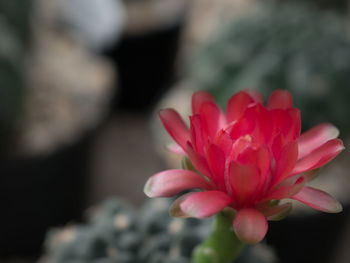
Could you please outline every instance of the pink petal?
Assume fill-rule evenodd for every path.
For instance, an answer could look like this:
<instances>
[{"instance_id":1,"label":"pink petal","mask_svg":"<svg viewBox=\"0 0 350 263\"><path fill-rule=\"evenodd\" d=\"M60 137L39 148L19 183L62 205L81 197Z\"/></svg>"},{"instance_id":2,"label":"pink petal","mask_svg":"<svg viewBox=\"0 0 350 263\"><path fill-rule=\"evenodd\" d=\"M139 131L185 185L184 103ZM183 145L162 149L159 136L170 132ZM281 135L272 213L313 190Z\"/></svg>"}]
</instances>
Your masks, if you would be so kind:
<instances>
[{"instance_id":1,"label":"pink petal","mask_svg":"<svg viewBox=\"0 0 350 263\"><path fill-rule=\"evenodd\" d=\"M216 135L221 128L224 124L224 121L225 117L221 110L215 103L211 102L207 102L203 104L202 103L201 111L200 115L201 115L202 126L205 132L205 138L206 140L208 135L213 141L215 137L216 139Z\"/></svg>"},{"instance_id":2,"label":"pink petal","mask_svg":"<svg viewBox=\"0 0 350 263\"><path fill-rule=\"evenodd\" d=\"M237 158L237 160L241 163L246 165L249 164L259 168L261 175L266 175L270 167L270 159L269 150L265 147L255 148L249 147L242 151L241 151Z\"/></svg>"},{"instance_id":3,"label":"pink petal","mask_svg":"<svg viewBox=\"0 0 350 263\"><path fill-rule=\"evenodd\" d=\"M247 135L246 136L242 136L240 137L236 140L234 142L232 145L232 149L230 155L230 160L236 160L240 154L244 153L246 149L251 147L252 143L251 140L252 142L251 136Z\"/></svg>"},{"instance_id":4,"label":"pink petal","mask_svg":"<svg viewBox=\"0 0 350 263\"><path fill-rule=\"evenodd\" d=\"M228 123L229 122L236 121L242 117L249 104L250 104L254 102L252 98L245 92L241 91L232 96L228 102L227 107L227 111L226 115Z\"/></svg>"},{"instance_id":5,"label":"pink petal","mask_svg":"<svg viewBox=\"0 0 350 263\"><path fill-rule=\"evenodd\" d=\"M235 140L242 136L249 134L253 132L255 127L255 119L254 121L255 116L248 116L242 118L236 122L234 122L231 128L230 133L230 137L234 140Z\"/></svg>"},{"instance_id":6,"label":"pink petal","mask_svg":"<svg viewBox=\"0 0 350 263\"><path fill-rule=\"evenodd\" d=\"M197 91L199 92L195 92L192 96L192 113L195 114L200 114L201 109L202 105L203 104L207 102L214 102L214 100L211 94L207 92L203 91Z\"/></svg>"},{"instance_id":7,"label":"pink petal","mask_svg":"<svg viewBox=\"0 0 350 263\"><path fill-rule=\"evenodd\" d=\"M175 144L171 144L167 146L167 148L170 152L180 155L185 155L186 153L179 145Z\"/></svg>"},{"instance_id":8,"label":"pink petal","mask_svg":"<svg viewBox=\"0 0 350 263\"><path fill-rule=\"evenodd\" d=\"M188 217L203 218L212 216L218 213L230 204L232 200L228 195L220 191L205 191L199 192L191 193L184 195L175 200L170 209L170 215L178 217Z\"/></svg>"},{"instance_id":9,"label":"pink petal","mask_svg":"<svg viewBox=\"0 0 350 263\"><path fill-rule=\"evenodd\" d=\"M215 183L219 186L221 190L225 190L225 181L224 177L225 167L225 156L222 150L217 146L213 144L210 144L207 150L207 160L213 174L215 175L214 178Z\"/></svg>"},{"instance_id":10,"label":"pink petal","mask_svg":"<svg viewBox=\"0 0 350 263\"><path fill-rule=\"evenodd\" d=\"M338 139L332 139L325 143L321 146L310 153L302 159L298 161L293 170L291 174L297 174L310 170L318 168L324 165L336 157L344 148L342 141Z\"/></svg>"},{"instance_id":11,"label":"pink petal","mask_svg":"<svg viewBox=\"0 0 350 263\"><path fill-rule=\"evenodd\" d=\"M311 153L311 152L330 140L333 139L337 138L339 134L339 130L334 126L330 124L326 123L323 123L313 128L302 134L298 140L299 150L299 154L298 158L300 159Z\"/></svg>"},{"instance_id":12,"label":"pink petal","mask_svg":"<svg viewBox=\"0 0 350 263\"><path fill-rule=\"evenodd\" d=\"M255 106L248 108L243 118L247 118L255 123L255 129L252 134L252 138L253 137L260 143L268 145L272 142L273 136L275 135L274 131L274 127L272 117L269 111L260 104L256 104Z\"/></svg>"},{"instance_id":13,"label":"pink petal","mask_svg":"<svg viewBox=\"0 0 350 263\"><path fill-rule=\"evenodd\" d=\"M300 137L301 129L301 121L300 110L296 108L294 108L287 110L287 111L292 120L290 131L291 131L290 135L291 135L289 139L295 140L296 139Z\"/></svg>"},{"instance_id":14,"label":"pink petal","mask_svg":"<svg viewBox=\"0 0 350 263\"><path fill-rule=\"evenodd\" d=\"M144 186L144 190L145 194L149 197L168 197L173 196L178 193L182 191L195 188L202 189L211 189L211 187L207 181L197 173L187 170L175 169L173 170L168 170L157 173L150 177Z\"/></svg>"},{"instance_id":15,"label":"pink petal","mask_svg":"<svg viewBox=\"0 0 350 263\"><path fill-rule=\"evenodd\" d=\"M288 202L280 205L275 205L271 206L267 204L266 206L259 208L258 208L267 218L267 220L276 221L280 220L290 213L290 212L292 208L292 203Z\"/></svg>"},{"instance_id":16,"label":"pink petal","mask_svg":"<svg viewBox=\"0 0 350 263\"><path fill-rule=\"evenodd\" d=\"M304 186L306 182L305 178L304 177L300 177L296 182L295 184L289 185L284 185L277 188L271 193L266 196L263 200L278 200L291 197L298 193Z\"/></svg>"},{"instance_id":17,"label":"pink petal","mask_svg":"<svg viewBox=\"0 0 350 263\"><path fill-rule=\"evenodd\" d=\"M277 160L278 160L283 147L285 146L286 142L285 138L284 137L281 132L278 132L273 140L272 146L271 148L273 155L276 161Z\"/></svg>"},{"instance_id":18,"label":"pink petal","mask_svg":"<svg viewBox=\"0 0 350 263\"><path fill-rule=\"evenodd\" d=\"M211 178L213 177L209 167L206 159L201 155L195 151L194 150L191 145L192 144L188 143L187 148L187 152L188 156L192 163L195 168L201 173L209 178Z\"/></svg>"},{"instance_id":19,"label":"pink petal","mask_svg":"<svg viewBox=\"0 0 350 263\"><path fill-rule=\"evenodd\" d=\"M233 195L235 198L238 207L240 207L246 203L253 200L258 193L258 189L257 188L260 183L260 175L258 170L255 166L249 165L243 165L234 161L230 163L229 172L229 181L233 191Z\"/></svg>"},{"instance_id":20,"label":"pink petal","mask_svg":"<svg viewBox=\"0 0 350 263\"><path fill-rule=\"evenodd\" d=\"M233 227L236 234L239 239L243 242L249 244L254 244L260 242L265 236L267 232L268 228L267 219L262 213L255 209L251 208L246 208L248 209L243 209L238 211L234 219L233 223Z\"/></svg>"},{"instance_id":21,"label":"pink petal","mask_svg":"<svg viewBox=\"0 0 350 263\"><path fill-rule=\"evenodd\" d=\"M288 133L289 133L291 129L292 119L289 115L287 111L282 109L274 109L270 111L270 114L272 118L276 131L274 132L281 132L285 138Z\"/></svg>"},{"instance_id":22,"label":"pink petal","mask_svg":"<svg viewBox=\"0 0 350 263\"><path fill-rule=\"evenodd\" d=\"M196 151L201 154L204 155L204 153L205 141L203 132L204 130L202 126L201 116L199 114L195 114L197 115L190 116L190 129L191 139L193 146L195 150Z\"/></svg>"},{"instance_id":23,"label":"pink petal","mask_svg":"<svg viewBox=\"0 0 350 263\"><path fill-rule=\"evenodd\" d=\"M309 187L304 187L302 190L292 197L292 198L301 202L317 210L318 210L329 213L337 213L342 211L342 207L340 203L335 199L327 193L318 189L313 188Z\"/></svg>"},{"instance_id":24,"label":"pink petal","mask_svg":"<svg viewBox=\"0 0 350 263\"><path fill-rule=\"evenodd\" d=\"M225 130L220 130L218 134L215 141L215 144L224 152L225 156L228 156L231 152L233 142L230 136Z\"/></svg>"},{"instance_id":25,"label":"pink petal","mask_svg":"<svg viewBox=\"0 0 350 263\"><path fill-rule=\"evenodd\" d=\"M244 89L243 91L247 93L254 101L254 102L262 104L263 102L263 98L261 94L257 91L253 89Z\"/></svg>"},{"instance_id":26,"label":"pink petal","mask_svg":"<svg viewBox=\"0 0 350 263\"><path fill-rule=\"evenodd\" d=\"M279 159L276 160L276 170L275 175L273 179L273 186L277 185L281 182L287 177L288 177L295 166L296 162L297 162L298 152L298 146L296 141L293 141L284 146L280 154Z\"/></svg>"},{"instance_id":27,"label":"pink petal","mask_svg":"<svg viewBox=\"0 0 350 263\"><path fill-rule=\"evenodd\" d=\"M188 128L180 116L175 110L171 109L164 109L159 112L160 117L164 126L170 135L174 140L177 143L185 150L187 141L191 140L190 139L189 129Z\"/></svg>"},{"instance_id":28,"label":"pink petal","mask_svg":"<svg viewBox=\"0 0 350 263\"><path fill-rule=\"evenodd\" d=\"M300 135L301 121L300 116L300 112L299 110L295 108L291 108L286 110L278 109L271 110L270 112L273 122L273 124L275 128L275 133L277 132L281 132L286 141L289 141L297 139Z\"/></svg>"},{"instance_id":29,"label":"pink petal","mask_svg":"<svg viewBox=\"0 0 350 263\"><path fill-rule=\"evenodd\" d=\"M282 90L278 89L280 90L275 90L270 96L267 103L267 107L269 110L276 109L288 109L293 107L293 102L291 94L286 90Z\"/></svg>"}]
</instances>

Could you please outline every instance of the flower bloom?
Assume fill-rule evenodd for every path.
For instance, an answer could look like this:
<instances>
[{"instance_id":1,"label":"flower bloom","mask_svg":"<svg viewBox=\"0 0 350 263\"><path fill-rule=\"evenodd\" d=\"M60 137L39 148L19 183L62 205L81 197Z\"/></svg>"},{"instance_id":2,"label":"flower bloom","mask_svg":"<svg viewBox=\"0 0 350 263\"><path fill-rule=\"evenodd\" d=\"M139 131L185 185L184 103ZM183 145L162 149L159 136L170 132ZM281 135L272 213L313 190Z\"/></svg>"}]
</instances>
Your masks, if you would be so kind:
<instances>
[{"instance_id":1,"label":"flower bloom","mask_svg":"<svg viewBox=\"0 0 350 263\"><path fill-rule=\"evenodd\" d=\"M180 196L172 205L170 212L173 216L205 218L216 214L228 206L237 211L233 223L233 229L241 241L247 243L257 243L263 239L268 229L267 220L277 220L288 213L293 205L289 202L279 203L279 200L287 198L297 200L313 208L325 212L334 213L342 211L340 203L324 191L306 186L306 183L315 177L313 171L329 162L344 149L342 141L337 138L339 133L336 127L326 123L321 124L301 134L300 110L293 108L292 97L288 91L276 90L270 96L265 107L261 95L254 91L242 91L232 96L228 102L226 112L218 108L209 92L195 92L192 97L192 110L193 114L190 118L190 128L188 128L177 112L172 109L160 110L160 117L167 131L178 145L172 150L183 155L191 161L192 170L182 169L166 170L153 175L147 182L144 191L150 197L168 197L173 196L185 190L200 189Z\"/></svg>"}]
</instances>

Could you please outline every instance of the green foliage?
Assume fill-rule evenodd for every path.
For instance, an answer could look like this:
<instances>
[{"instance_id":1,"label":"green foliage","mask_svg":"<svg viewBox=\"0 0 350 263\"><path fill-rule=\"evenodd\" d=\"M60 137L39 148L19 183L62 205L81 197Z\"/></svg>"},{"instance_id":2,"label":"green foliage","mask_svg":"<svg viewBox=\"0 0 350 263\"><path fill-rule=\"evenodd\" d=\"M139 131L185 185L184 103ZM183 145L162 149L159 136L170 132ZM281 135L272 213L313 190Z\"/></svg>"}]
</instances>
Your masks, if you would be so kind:
<instances>
[{"instance_id":1,"label":"green foliage","mask_svg":"<svg viewBox=\"0 0 350 263\"><path fill-rule=\"evenodd\" d=\"M309 5L291 4L270 4L266 3L257 7L251 14L239 19L232 20L223 26L216 36L205 46L201 50L193 60L190 70L190 78L197 89L204 89L210 91L222 106L226 104L229 97L240 89L249 88L257 89L264 94L266 99L269 93L276 89L287 89L292 93L295 106L301 109L304 129L323 121L331 122L338 126L342 131L350 132L350 123L348 119L350 112L350 105L347 101L350 97L350 44L347 33L345 20L333 13L327 13Z\"/></svg>"}]
</instances>

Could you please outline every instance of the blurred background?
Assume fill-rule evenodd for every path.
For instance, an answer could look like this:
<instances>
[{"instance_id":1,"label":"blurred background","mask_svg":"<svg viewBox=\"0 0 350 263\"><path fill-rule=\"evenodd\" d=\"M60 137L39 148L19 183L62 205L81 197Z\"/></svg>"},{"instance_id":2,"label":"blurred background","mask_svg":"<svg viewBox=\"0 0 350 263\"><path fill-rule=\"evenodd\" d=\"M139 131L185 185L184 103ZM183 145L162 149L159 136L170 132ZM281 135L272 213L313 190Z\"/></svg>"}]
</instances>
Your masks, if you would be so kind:
<instances>
[{"instance_id":1,"label":"blurred background","mask_svg":"<svg viewBox=\"0 0 350 263\"><path fill-rule=\"evenodd\" d=\"M331 122L339 128L346 147L350 146L350 15L348 0L214 0L0 0L0 262L10 263L55 262L111 262L164 262L148 258L142 261L136 261L129 256L145 244L135 239L135 231L124 239L113 237L117 247L128 244L133 248L126 258L106 251L107 234L103 231L93 238L90 229L96 220L110 224L101 217L90 222L92 208L111 197L136 209L146 210L143 186L148 177L163 169L180 167L181 160L166 151L165 145L171 141L158 119L157 110L166 107L176 108L184 117L189 113L191 93L198 89L210 91L222 107L233 93L245 88L257 89L266 97L275 89L287 89L292 93L295 106L301 108L303 131L320 122ZM350 175L350 153L345 151L323 170L314 184L332 194L343 204L344 210L341 214L322 214L297 205L291 216L281 222L272 222L264 244L275 257L266 262L318 262L347 263L350 259ZM79 232L90 243L73 247L65 243L73 240L71 226L80 225ZM116 207L107 204L105 214L115 216ZM120 215L113 224L130 226ZM60 252L63 256L56 256L61 245L66 244L66 250ZM154 253L157 244L146 253ZM178 221L169 227L176 230Z\"/></svg>"}]
</instances>

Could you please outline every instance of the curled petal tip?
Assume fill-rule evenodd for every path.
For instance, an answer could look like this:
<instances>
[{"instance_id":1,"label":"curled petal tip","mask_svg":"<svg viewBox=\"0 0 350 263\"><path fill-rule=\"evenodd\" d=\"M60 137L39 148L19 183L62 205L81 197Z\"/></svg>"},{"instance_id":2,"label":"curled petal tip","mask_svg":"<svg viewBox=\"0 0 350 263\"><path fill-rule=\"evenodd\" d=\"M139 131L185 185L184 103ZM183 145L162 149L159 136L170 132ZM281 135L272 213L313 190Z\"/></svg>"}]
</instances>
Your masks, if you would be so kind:
<instances>
[{"instance_id":1,"label":"curled petal tip","mask_svg":"<svg viewBox=\"0 0 350 263\"><path fill-rule=\"evenodd\" d=\"M339 213L343 211L343 208L341 204L339 204L341 203L337 201L337 202L334 206L330 213Z\"/></svg>"},{"instance_id":2,"label":"curled petal tip","mask_svg":"<svg viewBox=\"0 0 350 263\"><path fill-rule=\"evenodd\" d=\"M154 194L154 192L152 190L152 177L150 177L146 182L144 186L143 192L144 190L145 195L151 198L155 197Z\"/></svg>"}]
</instances>

